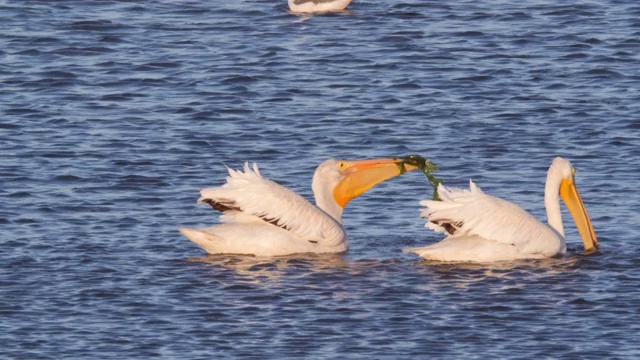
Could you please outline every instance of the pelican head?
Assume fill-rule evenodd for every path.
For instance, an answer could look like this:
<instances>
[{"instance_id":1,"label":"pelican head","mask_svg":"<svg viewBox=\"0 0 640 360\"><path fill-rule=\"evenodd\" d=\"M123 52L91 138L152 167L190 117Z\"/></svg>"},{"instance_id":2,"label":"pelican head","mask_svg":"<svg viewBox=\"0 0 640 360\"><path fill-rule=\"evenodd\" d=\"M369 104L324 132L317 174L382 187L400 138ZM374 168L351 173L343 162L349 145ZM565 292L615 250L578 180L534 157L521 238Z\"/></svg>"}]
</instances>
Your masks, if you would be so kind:
<instances>
[{"instance_id":1,"label":"pelican head","mask_svg":"<svg viewBox=\"0 0 640 360\"><path fill-rule=\"evenodd\" d=\"M320 164L314 173L312 186L318 207L326 211L339 221L342 211L349 201L359 196L372 187L379 183L408 171L419 169L420 167L410 163L401 158L386 158L380 159L354 161L329 159Z\"/></svg>"},{"instance_id":2,"label":"pelican head","mask_svg":"<svg viewBox=\"0 0 640 360\"><path fill-rule=\"evenodd\" d=\"M575 182L575 170L569 161L558 157L553 161L549 170L548 181L552 178L559 179L558 190L559 195L567 207L573 218L583 243L585 251L593 251L598 249L598 242L592 224L576 187Z\"/></svg>"}]
</instances>

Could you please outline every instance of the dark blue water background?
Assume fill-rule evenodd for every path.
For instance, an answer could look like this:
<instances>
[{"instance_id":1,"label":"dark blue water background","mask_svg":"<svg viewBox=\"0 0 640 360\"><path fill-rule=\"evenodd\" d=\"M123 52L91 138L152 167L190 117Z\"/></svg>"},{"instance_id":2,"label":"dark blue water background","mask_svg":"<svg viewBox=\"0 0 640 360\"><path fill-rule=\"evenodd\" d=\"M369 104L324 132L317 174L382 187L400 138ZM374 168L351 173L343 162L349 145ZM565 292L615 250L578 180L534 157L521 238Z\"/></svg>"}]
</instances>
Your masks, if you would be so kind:
<instances>
[{"instance_id":1,"label":"dark blue water background","mask_svg":"<svg viewBox=\"0 0 640 360\"><path fill-rule=\"evenodd\" d=\"M640 354L640 203L637 191L640 172L640 6L635 0L563 2L553 1L353 1L350 13L305 18L288 14L285 1L233 1L0 1L0 357L34 359L156 357L178 359L237 357L274 358L637 358ZM209 257L175 231L178 226L206 227L218 221L211 209L195 206L199 188L223 184L226 165L237 169L246 161L258 162L263 174L311 198L310 181L314 167L328 157L355 159L414 154L427 156L441 166L440 176L450 185L465 186L470 177L486 192L513 200L540 218L545 217L542 201L545 172L553 157L563 155L578 169L576 180L602 246L601 253L584 256L576 230L565 214L569 251L564 258L488 266L428 264L400 249L436 242L442 235L427 231L418 217L418 200L431 196L427 180L417 171L383 184L347 205L344 221L352 242L348 254L281 258Z\"/></svg>"}]
</instances>

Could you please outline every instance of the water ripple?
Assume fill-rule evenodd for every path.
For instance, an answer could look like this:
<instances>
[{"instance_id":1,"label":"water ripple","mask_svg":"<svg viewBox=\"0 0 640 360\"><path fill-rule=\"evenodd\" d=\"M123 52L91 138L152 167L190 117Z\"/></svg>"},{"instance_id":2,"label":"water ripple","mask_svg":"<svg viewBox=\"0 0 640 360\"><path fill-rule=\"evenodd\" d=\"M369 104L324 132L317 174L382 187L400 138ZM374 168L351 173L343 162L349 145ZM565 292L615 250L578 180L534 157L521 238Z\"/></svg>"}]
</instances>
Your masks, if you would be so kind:
<instances>
[{"instance_id":1,"label":"water ripple","mask_svg":"<svg viewBox=\"0 0 640 360\"><path fill-rule=\"evenodd\" d=\"M640 349L633 335L640 332L638 283L640 260L637 237L640 210L635 183L640 169L639 104L640 7L628 0L578 4L469 2L354 2L347 13L302 17L288 14L285 2L89 2L11 1L0 4L0 98L0 255L0 314L3 318L0 353L5 358L208 358L215 357L306 358L423 357L446 358L634 358ZM448 185L465 187L471 177L485 191L517 202L542 220L545 170L553 156L569 157L577 170L576 179L602 246L600 253L583 255L575 228L566 226L569 250L563 258L488 265L432 264L401 252L401 248L433 243L441 237L426 230L418 216L417 199L429 197L428 183L414 172L381 185L349 204L343 218L350 237L350 252L341 255L270 258L207 256L179 235L176 226L207 226L216 222L214 213L195 204L200 188L223 184L227 167L238 168L246 161L259 162L262 174L310 198L311 173L316 165L328 157L355 159L415 153L434 159Z\"/></svg>"}]
</instances>

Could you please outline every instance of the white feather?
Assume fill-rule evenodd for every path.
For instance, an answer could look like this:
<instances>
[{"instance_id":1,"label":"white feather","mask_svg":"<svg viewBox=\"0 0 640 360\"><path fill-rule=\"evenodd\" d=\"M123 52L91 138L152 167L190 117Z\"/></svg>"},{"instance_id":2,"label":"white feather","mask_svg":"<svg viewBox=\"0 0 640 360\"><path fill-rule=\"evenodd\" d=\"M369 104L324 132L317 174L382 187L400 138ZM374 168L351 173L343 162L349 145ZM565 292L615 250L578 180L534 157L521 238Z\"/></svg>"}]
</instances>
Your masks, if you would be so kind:
<instances>
[{"instance_id":1,"label":"white feather","mask_svg":"<svg viewBox=\"0 0 640 360\"><path fill-rule=\"evenodd\" d=\"M539 221L515 204L484 193L470 180L470 190L450 189L440 184L437 192L443 201L421 201L421 205L426 206L421 211L422 217L426 218L431 222L445 221L455 224L461 223L460 229L451 236L457 237L462 236L477 236L501 243L520 247L542 234L537 232L523 234L522 229L539 229L544 232L553 231L547 227L538 227Z\"/></svg>"},{"instance_id":2,"label":"white feather","mask_svg":"<svg viewBox=\"0 0 640 360\"><path fill-rule=\"evenodd\" d=\"M273 219L280 227L288 229L290 233L301 241L316 243L321 246L329 247L338 246L344 236L344 232L340 224L325 213L294 192L276 183L261 176L256 164L251 168L245 163L244 172L229 169L229 175L225 184L219 187L201 189L199 202L210 199L220 202L231 202L241 209L241 213L233 212L222 216L221 220L225 222L249 222L276 227L262 219ZM312 223L308 219L313 219Z\"/></svg>"}]
</instances>

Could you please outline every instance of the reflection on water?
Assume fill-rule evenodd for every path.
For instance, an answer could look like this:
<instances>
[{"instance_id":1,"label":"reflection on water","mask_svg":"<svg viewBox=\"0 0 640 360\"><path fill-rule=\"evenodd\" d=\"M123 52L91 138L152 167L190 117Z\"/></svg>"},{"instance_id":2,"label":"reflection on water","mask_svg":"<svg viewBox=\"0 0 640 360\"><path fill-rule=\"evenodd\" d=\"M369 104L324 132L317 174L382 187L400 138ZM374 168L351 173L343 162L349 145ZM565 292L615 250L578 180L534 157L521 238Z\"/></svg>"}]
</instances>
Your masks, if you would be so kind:
<instances>
[{"instance_id":1,"label":"reflection on water","mask_svg":"<svg viewBox=\"0 0 640 360\"><path fill-rule=\"evenodd\" d=\"M396 260L386 260L368 259L348 260L339 254L311 254L297 254L280 257L260 257L240 255L211 255L187 258L188 262L202 263L220 268L220 271L229 270L240 277L236 280L275 281L284 277L286 281L310 275L322 276L322 274L348 276L360 276L364 274L373 279L375 273L383 269L382 273L409 270L423 275L430 285L420 287L434 289L443 284L463 287L471 283L483 282L491 278L499 278L505 280L516 280L524 277L531 279L555 278L560 275L570 275L581 272L581 263L586 255L578 253L556 258L508 261L489 263L459 263L427 261L422 259L411 262L403 262ZM389 281L382 277L379 281Z\"/></svg>"},{"instance_id":2,"label":"reflection on water","mask_svg":"<svg viewBox=\"0 0 640 360\"><path fill-rule=\"evenodd\" d=\"M334 271L334 268L347 267L348 265L339 254L296 254L287 256L273 257L262 257L239 255L208 255L204 257L196 257L188 258L187 261L204 263L216 266L233 271L238 274L250 278L275 280L293 270L297 272L321 272Z\"/></svg>"}]
</instances>

